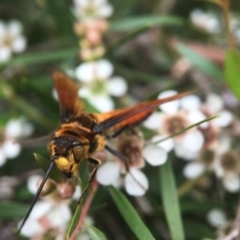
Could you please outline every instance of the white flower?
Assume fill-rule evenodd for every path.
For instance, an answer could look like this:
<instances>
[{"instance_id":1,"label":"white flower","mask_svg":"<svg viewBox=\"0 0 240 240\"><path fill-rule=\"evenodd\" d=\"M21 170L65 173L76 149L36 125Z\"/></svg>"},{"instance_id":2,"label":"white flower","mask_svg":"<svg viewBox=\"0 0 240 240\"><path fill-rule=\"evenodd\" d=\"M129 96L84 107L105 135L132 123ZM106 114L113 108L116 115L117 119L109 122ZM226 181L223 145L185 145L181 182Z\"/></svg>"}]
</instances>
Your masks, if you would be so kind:
<instances>
[{"instance_id":1,"label":"white flower","mask_svg":"<svg viewBox=\"0 0 240 240\"><path fill-rule=\"evenodd\" d=\"M113 66L108 60L104 59L101 59L96 61L90 62L85 62L81 64L76 68L76 72L75 73L78 80L82 82L89 82L97 79L100 80L108 79L112 74L113 72Z\"/></svg>"},{"instance_id":2,"label":"white flower","mask_svg":"<svg viewBox=\"0 0 240 240\"><path fill-rule=\"evenodd\" d=\"M13 141L11 140L6 140L2 145L2 149L4 154L6 158L12 159L16 157L20 154L21 150L21 145L18 143L13 143Z\"/></svg>"},{"instance_id":3,"label":"white flower","mask_svg":"<svg viewBox=\"0 0 240 240\"><path fill-rule=\"evenodd\" d=\"M33 126L29 123L28 123L22 118L18 118L20 119L10 119L7 123L4 129L3 143L2 141L0 144L0 166L2 166L6 161L6 159L11 159L15 158L20 154L21 150L21 145L17 142L14 140L17 138L30 136L33 131Z\"/></svg>"},{"instance_id":4,"label":"white flower","mask_svg":"<svg viewBox=\"0 0 240 240\"><path fill-rule=\"evenodd\" d=\"M132 167L129 172L125 175L124 180L124 185L126 190L129 195L137 196L141 196L144 195L148 188L148 182L147 178L144 173L142 173L139 169ZM119 162L115 161L111 161L104 163L98 170L96 177L97 180L100 184L108 186L109 185L113 185L117 187L121 184L121 182L120 178L122 165Z\"/></svg>"},{"instance_id":5,"label":"white flower","mask_svg":"<svg viewBox=\"0 0 240 240\"><path fill-rule=\"evenodd\" d=\"M70 205L71 201L59 199L54 191L52 194L48 194L36 203L29 217L23 227L21 233L26 236L32 238L42 236L46 233L51 229L54 229L57 233L56 239L65 239L66 232L68 224L72 216L71 210L70 209ZM33 175L28 178L27 183L28 190L33 194L37 192L39 181L42 177L38 175ZM80 186L75 187L75 192L71 199L79 199L81 192ZM18 225L20 225L22 221L20 221Z\"/></svg>"},{"instance_id":6,"label":"white flower","mask_svg":"<svg viewBox=\"0 0 240 240\"><path fill-rule=\"evenodd\" d=\"M10 119L7 123L5 127L5 137L13 139L23 137L27 137L31 135L34 129L32 124L26 122L23 118L18 118L20 119Z\"/></svg>"},{"instance_id":7,"label":"white flower","mask_svg":"<svg viewBox=\"0 0 240 240\"><path fill-rule=\"evenodd\" d=\"M193 179L199 176L204 172L205 168L205 166L200 162L192 162L188 164L187 164L184 169L184 173L183 171L185 177L189 179Z\"/></svg>"},{"instance_id":8,"label":"white flower","mask_svg":"<svg viewBox=\"0 0 240 240\"><path fill-rule=\"evenodd\" d=\"M196 9L192 11L190 15L190 18L193 24L209 33L219 33L220 31L220 23L217 17L217 15L211 12L205 12L199 9Z\"/></svg>"},{"instance_id":9,"label":"white flower","mask_svg":"<svg viewBox=\"0 0 240 240\"><path fill-rule=\"evenodd\" d=\"M240 169L240 157L238 153L230 149L231 145L231 140L227 138L222 138L224 139L220 139L219 144L216 149L215 154L215 158L213 166L213 169L217 177L218 177L222 180L224 188L228 191L231 192L238 192L240 189L240 181L239 177Z\"/></svg>"},{"instance_id":10,"label":"white flower","mask_svg":"<svg viewBox=\"0 0 240 240\"><path fill-rule=\"evenodd\" d=\"M111 140L111 147L125 157L126 163L124 163L123 159L120 159L116 156L110 153L107 159L108 159L97 171L96 178L99 183L103 185L113 185L117 187L121 186L123 184L126 190L129 195L140 196L146 192L148 188L148 181L146 175L138 169L144 166L144 162L142 156L143 139L140 132L133 133L131 130L126 130L115 138ZM128 171L126 171L126 164L128 165ZM122 178L122 173L124 175ZM124 179L124 181L121 180Z\"/></svg>"},{"instance_id":11,"label":"white flower","mask_svg":"<svg viewBox=\"0 0 240 240\"><path fill-rule=\"evenodd\" d=\"M208 222L214 227L216 227L216 228L225 225L227 221L225 213L220 209L212 209L212 210L208 212L207 217Z\"/></svg>"},{"instance_id":12,"label":"white flower","mask_svg":"<svg viewBox=\"0 0 240 240\"><path fill-rule=\"evenodd\" d=\"M145 127L149 128L152 130L158 130L160 139L161 138L171 135L207 117L196 109L199 108L201 101L197 96L193 95L189 95L179 99L166 103L160 105L159 107L163 113L154 113L143 123ZM170 148L166 152L174 149L175 153L177 156L187 160L195 158L202 147L204 142L203 134L195 128L193 128L181 134L174 137L171 141L171 143L167 140L170 144ZM157 98L163 98L177 94L177 92L173 90L163 91ZM164 145L164 142L160 143Z\"/></svg>"},{"instance_id":13,"label":"white flower","mask_svg":"<svg viewBox=\"0 0 240 240\"><path fill-rule=\"evenodd\" d=\"M113 12L113 7L105 0L74 0L74 7L73 11L75 15L76 18L82 21L87 21L98 18L106 18L111 16Z\"/></svg>"},{"instance_id":14,"label":"white flower","mask_svg":"<svg viewBox=\"0 0 240 240\"><path fill-rule=\"evenodd\" d=\"M2 62L6 61L11 57L12 53L19 53L25 50L26 46L26 39L22 34L22 25L19 21L15 20L14 20L7 23L2 22L4 21L0 21L0 62Z\"/></svg>"},{"instance_id":15,"label":"white flower","mask_svg":"<svg viewBox=\"0 0 240 240\"><path fill-rule=\"evenodd\" d=\"M76 75L77 79L83 83L83 85L79 90L79 96L87 98L88 101L101 112L113 110L114 104L112 99L110 95L117 97L119 97L125 94L127 90L127 85L125 80L121 77L116 76L112 77L111 76L113 72L113 66L110 62L105 59L101 59L99 60L90 62L86 62L79 65L76 69Z\"/></svg>"},{"instance_id":16,"label":"white flower","mask_svg":"<svg viewBox=\"0 0 240 240\"><path fill-rule=\"evenodd\" d=\"M207 97L205 107L207 109L203 109L207 111L208 111L208 115L219 115L219 117L212 120L211 123L215 126L219 128L226 127L230 125L233 120L233 116L231 112L224 109L224 105L223 101L220 96L216 95L218 94L211 93L207 95Z\"/></svg>"}]
</instances>

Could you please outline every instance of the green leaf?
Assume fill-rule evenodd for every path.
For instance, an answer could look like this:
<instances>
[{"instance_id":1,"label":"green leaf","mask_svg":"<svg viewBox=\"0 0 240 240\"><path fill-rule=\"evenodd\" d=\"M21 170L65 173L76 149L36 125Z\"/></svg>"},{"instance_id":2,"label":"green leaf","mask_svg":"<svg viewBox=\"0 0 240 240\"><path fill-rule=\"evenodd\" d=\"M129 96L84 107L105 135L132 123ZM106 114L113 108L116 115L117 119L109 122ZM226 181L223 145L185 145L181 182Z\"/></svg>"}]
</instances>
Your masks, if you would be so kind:
<instances>
[{"instance_id":1,"label":"green leaf","mask_svg":"<svg viewBox=\"0 0 240 240\"><path fill-rule=\"evenodd\" d=\"M50 161L44 157L39 154L35 153L34 152L34 156L36 160L39 165L44 171L45 173L49 167ZM57 182L61 182L63 178L63 176L59 170L58 170L56 166L53 166L53 167L50 173L49 178L50 178Z\"/></svg>"},{"instance_id":2,"label":"green leaf","mask_svg":"<svg viewBox=\"0 0 240 240\"><path fill-rule=\"evenodd\" d=\"M73 216L71 220L71 221L68 231L67 235L67 239L69 239L76 227L79 221L80 217L80 215L82 207L82 202L81 200L80 204L78 204Z\"/></svg>"},{"instance_id":3,"label":"green leaf","mask_svg":"<svg viewBox=\"0 0 240 240\"><path fill-rule=\"evenodd\" d=\"M7 202L1 201L0 204L0 219L8 219L19 218L24 217L29 207L28 205L23 204L15 202Z\"/></svg>"},{"instance_id":4,"label":"green leaf","mask_svg":"<svg viewBox=\"0 0 240 240\"><path fill-rule=\"evenodd\" d=\"M105 235L98 229L90 225L88 225L87 228L88 234L89 232L90 238L92 240L105 240L107 239Z\"/></svg>"},{"instance_id":5,"label":"green leaf","mask_svg":"<svg viewBox=\"0 0 240 240\"><path fill-rule=\"evenodd\" d=\"M78 48L72 48L70 49L66 49L54 51L43 52L31 53L27 54L23 54L19 56L17 56L6 62L0 63L0 66L13 65L20 65L18 64L24 65L22 64L29 65L42 63L55 62L60 60L64 60L76 55L77 49Z\"/></svg>"},{"instance_id":6,"label":"green leaf","mask_svg":"<svg viewBox=\"0 0 240 240\"><path fill-rule=\"evenodd\" d=\"M164 165L160 167L160 179L161 193L163 204L164 210L168 224L171 236L173 240L183 240L185 239L182 221L180 214L180 209L177 194L176 184L175 183L174 176L170 160L167 160L167 161Z\"/></svg>"},{"instance_id":7,"label":"green leaf","mask_svg":"<svg viewBox=\"0 0 240 240\"><path fill-rule=\"evenodd\" d=\"M139 28L162 26L162 25L169 26L183 26L184 22L182 18L177 17L173 16L167 16L151 15L147 15L149 16L144 16L136 17L126 18L113 22L110 26L110 31L118 32L119 31L128 31L135 30Z\"/></svg>"},{"instance_id":8,"label":"green leaf","mask_svg":"<svg viewBox=\"0 0 240 240\"><path fill-rule=\"evenodd\" d=\"M177 44L176 47L177 52L184 57L190 60L191 64L195 67L213 77L219 79L223 79L223 74L219 67L211 61L199 55L199 54L192 50L190 48L183 44Z\"/></svg>"},{"instance_id":9,"label":"green leaf","mask_svg":"<svg viewBox=\"0 0 240 240\"><path fill-rule=\"evenodd\" d=\"M143 240L151 240L155 239L151 233L143 222L134 208L127 199L119 190L112 186L110 186L109 189L111 195L119 211L126 222L131 229L137 237L138 239Z\"/></svg>"},{"instance_id":10,"label":"green leaf","mask_svg":"<svg viewBox=\"0 0 240 240\"><path fill-rule=\"evenodd\" d=\"M224 71L226 80L229 86L238 99L240 99L240 78L239 80L240 74L240 54L237 50L233 49L230 49L226 51L225 60L225 67Z\"/></svg>"}]
</instances>

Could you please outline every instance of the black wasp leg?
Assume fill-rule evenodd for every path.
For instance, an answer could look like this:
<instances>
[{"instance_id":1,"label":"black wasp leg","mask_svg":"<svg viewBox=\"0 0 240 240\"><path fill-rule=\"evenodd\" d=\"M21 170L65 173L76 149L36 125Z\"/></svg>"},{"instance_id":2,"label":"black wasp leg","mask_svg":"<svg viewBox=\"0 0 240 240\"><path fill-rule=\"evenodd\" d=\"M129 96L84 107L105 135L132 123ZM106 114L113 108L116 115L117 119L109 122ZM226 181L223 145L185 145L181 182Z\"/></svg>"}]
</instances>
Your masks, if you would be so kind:
<instances>
[{"instance_id":1,"label":"black wasp leg","mask_svg":"<svg viewBox=\"0 0 240 240\"><path fill-rule=\"evenodd\" d=\"M124 164L127 172L129 172L129 168L128 163L126 157L119 152L117 150L113 149L107 145L105 147L106 151L107 150L111 153L116 156L123 161Z\"/></svg>"},{"instance_id":2,"label":"black wasp leg","mask_svg":"<svg viewBox=\"0 0 240 240\"><path fill-rule=\"evenodd\" d=\"M126 172L129 173L136 183L144 190L146 190L144 186L136 179L130 171L126 157L119 152L117 150L113 149L107 145L105 147L106 151L107 150L111 153L116 156L123 161L124 164L126 169Z\"/></svg>"},{"instance_id":3,"label":"black wasp leg","mask_svg":"<svg viewBox=\"0 0 240 240\"><path fill-rule=\"evenodd\" d=\"M90 174L89 178L88 183L84 189L80 198L78 202L78 204L79 204L86 193L87 191L94 179L98 169L101 164L101 162L99 160L95 159L89 157L87 160L94 168Z\"/></svg>"},{"instance_id":4,"label":"black wasp leg","mask_svg":"<svg viewBox=\"0 0 240 240\"><path fill-rule=\"evenodd\" d=\"M107 136L108 139L113 138L114 138L118 137L121 133L127 129L127 130L131 131L132 134L138 135L138 134L135 128L131 125L127 125L123 127L118 130L113 134L109 136Z\"/></svg>"},{"instance_id":5,"label":"black wasp leg","mask_svg":"<svg viewBox=\"0 0 240 240\"><path fill-rule=\"evenodd\" d=\"M129 128L129 125L127 125L121 128L113 134L111 136L107 136L107 138L114 138L120 135L125 129Z\"/></svg>"}]
</instances>

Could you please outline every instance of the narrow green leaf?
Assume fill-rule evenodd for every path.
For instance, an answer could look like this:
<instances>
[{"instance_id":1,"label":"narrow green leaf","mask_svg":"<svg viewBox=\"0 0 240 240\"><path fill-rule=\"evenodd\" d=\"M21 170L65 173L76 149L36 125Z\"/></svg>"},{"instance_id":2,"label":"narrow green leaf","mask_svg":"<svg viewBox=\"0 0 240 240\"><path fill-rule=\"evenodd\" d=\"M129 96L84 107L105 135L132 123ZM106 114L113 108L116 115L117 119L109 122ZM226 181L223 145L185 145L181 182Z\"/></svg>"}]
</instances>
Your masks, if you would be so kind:
<instances>
[{"instance_id":1,"label":"narrow green leaf","mask_svg":"<svg viewBox=\"0 0 240 240\"><path fill-rule=\"evenodd\" d=\"M11 219L11 220L15 218L19 218L24 217L29 207L28 205L23 204L15 202L7 202L1 201L0 204L0 219Z\"/></svg>"},{"instance_id":2,"label":"narrow green leaf","mask_svg":"<svg viewBox=\"0 0 240 240\"><path fill-rule=\"evenodd\" d=\"M210 76L214 77L218 79L223 79L223 74L219 67L211 61L199 55L199 54L192 50L190 48L183 44L177 44L176 46L176 50L177 50L179 54L186 58L190 60L191 64L195 67L206 73Z\"/></svg>"},{"instance_id":3,"label":"narrow green leaf","mask_svg":"<svg viewBox=\"0 0 240 240\"><path fill-rule=\"evenodd\" d=\"M147 15L143 16L137 17L126 18L113 22L110 26L110 31L118 32L119 31L128 31L135 30L139 28L148 27L152 27L164 25L177 26L182 26L184 25L184 21L182 18L173 16L167 16L151 15L145 16Z\"/></svg>"},{"instance_id":4,"label":"narrow green leaf","mask_svg":"<svg viewBox=\"0 0 240 240\"><path fill-rule=\"evenodd\" d=\"M111 195L119 211L126 222L131 229L137 237L138 239L143 240L151 240L155 239L151 233L141 219L138 214L130 203L127 199L119 190L112 186L110 186L109 189Z\"/></svg>"},{"instance_id":5,"label":"narrow green leaf","mask_svg":"<svg viewBox=\"0 0 240 240\"><path fill-rule=\"evenodd\" d=\"M71 220L71 221L68 231L67 235L67 239L69 239L76 227L79 221L80 217L80 215L82 207L82 202L79 203L81 204L78 204L73 216Z\"/></svg>"},{"instance_id":6,"label":"narrow green leaf","mask_svg":"<svg viewBox=\"0 0 240 240\"><path fill-rule=\"evenodd\" d=\"M39 165L44 171L45 173L49 167L50 161L41 155L36 153L34 153L34 156L36 160ZM57 168L58 167L54 166L51 171L50 175L49 176L50 178L57 182L61 182L62 178L63 180L63 175L61 173Z\"/></svg>"},{"instance_id":7,"label":"narrow green leaf","mask_svg":"<svg viewBox=\"0 0 240 240\"><path fill-rule=\"evenodd\" d=\"M185 239L182 221L180 214L180 209L177 194L176 184L175 183L174 176L170 160L168 160L164 165L160 167L160 177L161 195L162 197L164 210L168 224L171 236L173 240L183 240Z\"/></svg>"},{"instance_id":8,"label":"narrow green leaf","mask_svg":"<svg viewBox=\"0 0 240 240\"><path fill-rule=\"evenodd\" d=\"M88 234L89 232L90 238L92 240L105 240L107 239L105 235L98 229L90 225L88 225L87 228Z\"/></svg>"},{"instance_id":9,"label":"narrow green leaf","mask_svg":"<svg viewBox=\"0 0 240 240\"><path fill-rule=\"evenodd\" d=\"M240 79L239 81L240 73L240 54L237 50L233 49L230 49L226 51L225 60L225 67L224 71L226 80L229 86L238 99L240 99Z\"/></svg>"},{"instance_id":10,"label":"narrow green leaf","mask_svg":"<svg viewBox=\"0 0 240 240\"><path fill-rule=\"evenodd\" d=\"M22 64L29 65L43 63L53 62L66 59L76 55L77 51L77 48L73 48L69 49L66 49L54 51L31 53L25 54L18 56L17 56L6 62L1 63L0 66L13 65L17 65L19 64L24 65Z\"/></svg>"}]
</instances>

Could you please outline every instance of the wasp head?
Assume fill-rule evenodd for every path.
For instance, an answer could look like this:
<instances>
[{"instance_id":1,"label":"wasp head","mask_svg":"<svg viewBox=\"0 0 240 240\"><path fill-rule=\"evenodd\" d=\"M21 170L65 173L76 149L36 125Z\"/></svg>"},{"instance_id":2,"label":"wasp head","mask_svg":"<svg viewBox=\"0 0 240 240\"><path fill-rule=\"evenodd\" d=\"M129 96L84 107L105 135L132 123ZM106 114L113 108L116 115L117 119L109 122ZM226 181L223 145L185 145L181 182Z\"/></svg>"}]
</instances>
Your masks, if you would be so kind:
<instances>
[{"instance_id":1,"label":"wasp head","mask_svg":"<svg viewBox=\"0 0 240 240\"><path fill-rule=\"evenodd\" d=\"M73 174L77 169L81 160L85 158L86 152L84 144L83 144L75 138L63 136L58 136L60 137L54 137L48 146L51 156L59 170L67 176L65 177L71 178Z\"/></svg>"}]
</instances>

